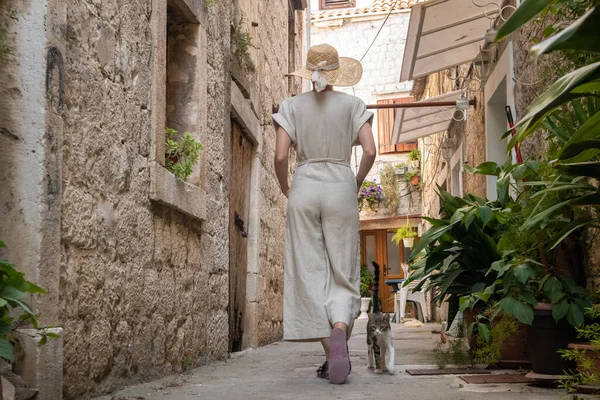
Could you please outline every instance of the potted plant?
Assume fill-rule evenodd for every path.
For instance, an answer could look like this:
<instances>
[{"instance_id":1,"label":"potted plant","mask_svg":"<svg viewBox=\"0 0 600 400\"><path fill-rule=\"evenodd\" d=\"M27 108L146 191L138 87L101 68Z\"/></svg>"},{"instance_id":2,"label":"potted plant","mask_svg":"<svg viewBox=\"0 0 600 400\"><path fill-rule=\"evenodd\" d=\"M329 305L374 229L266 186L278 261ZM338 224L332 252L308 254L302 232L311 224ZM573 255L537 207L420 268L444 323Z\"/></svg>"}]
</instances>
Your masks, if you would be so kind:
<instances>
[{"instance_id":1,"label":"potted plant","mask_svg":"<svg viewBox=\"0 0 600 400\"><path fill-rule=\"evenodd\" d=\"M395 169L395 174L398 175L404 175L408 170L407 164L401 163L399 164L394 165Z\"/></svg>"},{"instance_id":2,"label":"potted plant","mask_svg":"<svg viewBox=\"0 0 600 400\"><path fill-rule=\"evenodd\" d=\"M408 248L412 248L414 244L414 239L417 235L417 232L412 229L409 225L407 220L407 225L402 227L398 228L392 238L392 242L393 240L398 246L402 239L404 247Z\"/></svg>"},{"instance_id":3,"label":"potted plant","mask_svg":"<svg viewBox=\"0 0 600 400\"><path fill-rule=\"evenodd\" d=\"M534 341L533 353L540 356L539 365L546 368L548 362L547 357L558 350L549 346L542 348L544 338L554 338L548 344L564 349L566 340L575 333L565 333L571 327L580 328L584 322L584 311L590 303L585 289L581 237L583 230L598 223L597 208L600 204L598 181L600 174L598 155L600 144L597 127L600 120L600 111L597 100L597 83L600 76L600 63L596 58L599 50L590 27L597 26L600 16L600 7L596 4L591 4L582 16L569 25L565 23L556 34L532 48L532 52L539 55L564 50L583 56L587 50L592 57L582 57L584 66L562 76L531 103L508 144L508 150L544 128L551 139L547 179L526 183L534 193L526 196L533 206L521 229L532 232L537 244L538 252L525 263L512 262L505 265L508 281L505 305L532 323L531 335L543 341ZM552 3L536 4L535 0L525 0L500 28L496 40L500 40L518 29L538 14L552 9ZM532 359L536 373L536 361ZM511 135L508 131L504 137ZM550 327L554 332L549 334Z\"/></svg>"},{"instance_id":4,"label":"potted plant","mask_svg":"<svg viewBox=\"0 0 600 400\"><path fill-rule=\"evenodd\" d=\"M465 311L463 315L467 329L470 347L472 351L475 364L486 365L496 365L502 362L506 363L510 363L511 367L526 365L528 364L526 326L518 321L513 315L495 315L496 308L495 304L491 304L479 314L468 313Z\"/></svg>"},{"instance_id":5,"label":"potted plant","mask_svg":"<svg viewBox=\"0 0 600 400\"><path fill-rule=\"evenodd\" d=\"M432 302L440 304L446 300L449 306L447 323L450 327L459 309L460 298L483 290L495 282L498 274L489 271L492 264L502 258L494 239L502 228L502 224L507 210L488 204L486 200L473 195L468 195L463 198L453 196L438 186L443 217L437 219L425 218L433 227L423 234L411 253L412 271L408 281L422 280L415 290L420 290L424 286L436 288ZM486 297L493 300L492 292Z\"/></svg>"},{"instance_id":6,"label":"potted plant","mask_svg":"<svg viewBox=\"0 0 600 400\"><path fill-rule=\"evenodd\" d=\"M383 199L383 190L376 182L372 181L364 181L359 190L358 197L358 207L361 212L365 207L372 211L376 212L376 207L380 204Z\"/></svg>"},{"instance_id":7,"label":"potted plant","mask_svg":"<svg viewBox=\"0 0 600 400\"><path fill-rule=\"evenodd\" d=\"M587 291L576 281L581 264L576 262L577 248L569 245L577 231L571 227L580 225L578 218L568 213L553 216L551 211L557 209L556 204L561 204L560 191L552 190L552 196L543 196L548 187L538 188L539 182L545 182L548 176L554 173L548 164L532 161L524 163L499 165L493 163L486 163L468 171L497 176L498 204L508 211L503 219L503 230L496 238L502 258L491 264L489 272L498 279L483 290L474 292L461 299L461 309L473 308L475 304L488 302L492 295L497 305L493 317L499 313L514 316L527 327L528 352L536 374L559 375L571 366L559 357L557 351L574 339L574 328L582 323L584 310L589 303ZM575 262L565 262L566 245L571 246L571 258ZM518 189L527 183L528 190ZM564 225L569 226L565 236Z\"/></svg>"},{"instance_id":8,"label":"potted plant","mask_svg":"<svg viewBox=\"0 0 600 400\"><path fill-rule=\"evenodd\" d=\"M412 149L408 155L408 159L412 167L413 168L418 169L420 166L421 154L419 149Z\"/></svg>"},{"instance_id":9,"label":"potted plant","mask_svg":"<svg viewBox=\"0 0 600 400\"><path fill-rule=\"evenodd\" d=\"M372 289L374 282L375 277L366 264L362 264L360 271L360 283L361 305L360 309L361 313L358 319L367 319L368 317L367 313L369 309L372 298Z\"/></svg>"},{"instance_id":10,"label":"potted plant","mask_svg":"<svg viewBox=\"0 0 600 400\"><path fill-rule=\"evenodd\" d=\"M404 174L404 178L406 182L412 184L413 186L417 186L419 184L420 178L418 171L409 171Z\"/></svg>"}]
</instances>

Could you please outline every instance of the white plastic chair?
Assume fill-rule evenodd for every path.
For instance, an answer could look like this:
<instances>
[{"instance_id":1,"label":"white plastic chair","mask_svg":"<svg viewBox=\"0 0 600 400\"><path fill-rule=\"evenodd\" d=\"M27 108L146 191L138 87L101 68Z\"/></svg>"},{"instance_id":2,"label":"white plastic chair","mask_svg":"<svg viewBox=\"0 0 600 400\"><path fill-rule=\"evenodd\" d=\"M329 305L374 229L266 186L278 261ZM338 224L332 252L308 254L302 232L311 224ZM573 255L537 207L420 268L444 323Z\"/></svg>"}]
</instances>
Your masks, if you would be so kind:
<instances>
[{"instance_id":1,"label":"white plastic chair","mask_svg":"<svg viewBox=\"0 0 600 400\"><path fill-rule=\"evenodd\" d=\"M415 303L417 307L417 316L422 318L421 322L428 322L428 316L425 295L423 291L413 293L412 289L416 287L422 280L416 280L406 286L402 285L399 291L395 294L394 309L395 318L397 322L404 322L406 305L407 301L411 301ZM410 273L408 264L403 263L402 266L404 273L404 278L408 279Z\"/></svg>"}]
</instances>

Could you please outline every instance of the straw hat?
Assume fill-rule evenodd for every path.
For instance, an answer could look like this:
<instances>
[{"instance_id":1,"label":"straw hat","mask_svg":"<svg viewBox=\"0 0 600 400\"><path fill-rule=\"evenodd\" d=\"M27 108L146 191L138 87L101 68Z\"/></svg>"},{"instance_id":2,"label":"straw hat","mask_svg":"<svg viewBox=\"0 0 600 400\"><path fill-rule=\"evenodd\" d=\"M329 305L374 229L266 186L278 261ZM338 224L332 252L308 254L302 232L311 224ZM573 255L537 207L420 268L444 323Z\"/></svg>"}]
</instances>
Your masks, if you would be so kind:
<instances>
[{"instance_id":1,"label":"straw hat","mask_svg":"<svg viewBox=\"0 0 600 400\"><path fill-rule=\"evenodd\" d=\"M328 44L313 45L309 50L305 67L285 75L288 76L298 76L305 79L311 80L315 84L315 88L318 92L324 90L327 85L342 86L352 86L359 82L362 76L363 68L359 61L355 59L346 57L339 57L336 49Z\"/></svg>"}]
</instances>

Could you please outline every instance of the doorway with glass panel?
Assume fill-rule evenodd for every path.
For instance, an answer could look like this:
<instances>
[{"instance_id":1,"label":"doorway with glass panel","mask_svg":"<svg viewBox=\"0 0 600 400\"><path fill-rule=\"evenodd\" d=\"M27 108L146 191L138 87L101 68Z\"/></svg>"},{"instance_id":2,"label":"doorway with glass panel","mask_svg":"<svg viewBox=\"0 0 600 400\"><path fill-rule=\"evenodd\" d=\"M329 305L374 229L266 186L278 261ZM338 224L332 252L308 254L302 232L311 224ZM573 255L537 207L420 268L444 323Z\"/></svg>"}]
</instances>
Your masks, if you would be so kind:
<instances>
[{"instance_id":1,"label":"doorway with glass panel","mask_svg":"<svg viewBox=\"0 0 600 400\"><path fill-rule=\"evenodd\" d=\"M391 240L396 230L384 229L379 230L367 230L361 231L360 237L361 241L361 264L367 265L370 271L374 272L372 262L375 261L380 265L379 282L379 296L381 300L381 311L393 313L394 309L394 294L391 286L385 282L403 279L404 275L401 265L403 262L407 264L411 249L404 247L402 240L398 246Z\"/></svg>"}]
</instances>

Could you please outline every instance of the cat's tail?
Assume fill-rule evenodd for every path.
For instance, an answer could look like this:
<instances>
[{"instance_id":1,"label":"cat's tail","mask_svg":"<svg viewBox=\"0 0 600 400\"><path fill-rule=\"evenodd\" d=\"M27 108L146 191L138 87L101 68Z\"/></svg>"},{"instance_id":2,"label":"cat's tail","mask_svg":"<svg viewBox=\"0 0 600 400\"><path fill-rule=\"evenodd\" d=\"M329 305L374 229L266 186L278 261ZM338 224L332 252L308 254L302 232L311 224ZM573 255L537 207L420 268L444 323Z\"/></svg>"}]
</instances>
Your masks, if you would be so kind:
<instances>
[{"instance_id":1,"label":"cat's tail","mask_svg":"<svg viewBox=\"0 0 600 400\"><path fill-rule=\"evenodd\" d=\"M379 264L374 261L372 263L374 268L374 272L373 295L373 313L380 312L379 295L379 280L380 268Z\"/></svg>"}]
</instances>

